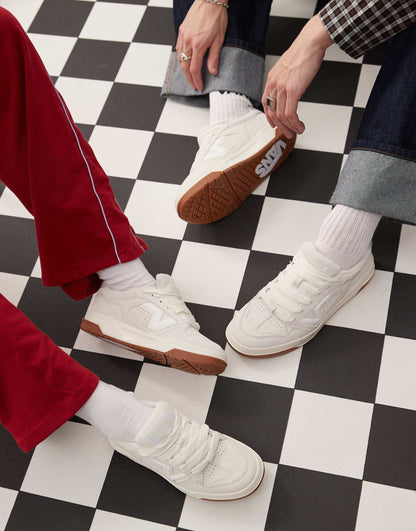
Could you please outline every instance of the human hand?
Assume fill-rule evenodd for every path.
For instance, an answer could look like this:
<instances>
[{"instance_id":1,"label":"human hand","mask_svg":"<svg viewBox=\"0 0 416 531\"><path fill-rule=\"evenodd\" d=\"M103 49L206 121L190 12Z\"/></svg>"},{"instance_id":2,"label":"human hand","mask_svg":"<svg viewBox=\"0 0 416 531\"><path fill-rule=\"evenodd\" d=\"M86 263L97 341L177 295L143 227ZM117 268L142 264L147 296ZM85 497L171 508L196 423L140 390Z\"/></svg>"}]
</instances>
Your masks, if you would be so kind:
<instances>
[{"instance_id":1,"label":"human hand","mask_svg":"<svg viewBox=\"0 0 416 531\"><path fill-rule=\"evenodd\" d=\"M277 126L287 138L292 138L295 133L302 134L306 127L300 120L297 113L297 108L299 100L317 73L322 63L326 50L333 42L321 21L318 14L307 23L290 47L281 57L269 73L263 95L262 102L268 122L273 127ZM266 107L266 97L271 97L275 99L275 110Z\"/></svg>"},{"instance_id":2,"label":"human hand","mask_svg":"<svg viewBox=\"0 0 416 531\"><path fill-rule=\"evenodd\" d=\"M208 71L213 75L217 75L218 71L219 57L228 23L228 16L226 8L203 1L195 0L179 29L179 31L176 47L179 62L189 84L194 90L203 91L203 84L201 71L204 57L209 48L209 52L207 62ZM180 61L180 55L182 52L192 59L188 61Z\"/></svg>"}]
</instances>

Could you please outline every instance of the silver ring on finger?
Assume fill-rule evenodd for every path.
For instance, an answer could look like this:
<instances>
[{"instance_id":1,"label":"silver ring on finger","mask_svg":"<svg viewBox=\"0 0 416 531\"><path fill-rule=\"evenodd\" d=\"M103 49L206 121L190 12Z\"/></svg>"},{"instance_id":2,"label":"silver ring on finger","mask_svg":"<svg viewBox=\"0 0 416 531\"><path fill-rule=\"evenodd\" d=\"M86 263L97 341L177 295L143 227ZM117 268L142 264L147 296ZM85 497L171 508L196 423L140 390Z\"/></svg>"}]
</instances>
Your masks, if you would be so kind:
<instances>
[{"instance_id":1,"label":"silver ring on finger","mask_svg":"<svg viewBox=\"0 0 416 531\"><path fill-rule=\"evenodd\" d=\"M272 97L266 96L266 107L274 111L276 108L276 99Z\"/></svg>"},{"instance_id":2,"label":"silver ring on finger","mask_svg":"<svg viewBox=\"0 0 416 531\"><path fill-rule=\"evenodd\" d=\"M190 54L189 56L187 55L183 52L181 52L180 55L180 60L184 62L191 60L192 56Z\"/></svg>"}]
</instances>

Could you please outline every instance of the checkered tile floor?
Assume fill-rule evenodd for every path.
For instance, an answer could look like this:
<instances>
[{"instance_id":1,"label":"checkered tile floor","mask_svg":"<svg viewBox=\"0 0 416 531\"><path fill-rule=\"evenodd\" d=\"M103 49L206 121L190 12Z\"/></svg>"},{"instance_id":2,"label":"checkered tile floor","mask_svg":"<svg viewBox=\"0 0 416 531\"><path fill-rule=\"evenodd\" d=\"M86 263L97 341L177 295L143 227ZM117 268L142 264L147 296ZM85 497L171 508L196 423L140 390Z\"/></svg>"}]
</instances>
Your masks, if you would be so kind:
<instances>
[{"instance_id":1,"label":"checkered tile floor","mask_svg":"<svg viewBox=\"0 0 416 531\"><path fill-rule=\"evenodd\" d=\"M10 531L59 531L107 530L280 531L415 531L416 523L416 228L383 220L373 242L378 271L368 287L338 313L311 343L284 357L259 360L244 359L228 349L229 367L219 378L195 376L152 364L78 331L89 301L73 302L59 290L42 287L32 219L8 189L0 188L0 290L73 357L96 372L102 379L150 399L167 399L190 415L253 446L267 462L264 483L253 496L238 502L217 504L187 498L158 477L112 451L104 437L88 425L73 419L30 453L22 454L6 431L0 427L0 528ZM197 148L196 134L208 121L207 109L185 108L159 96L173 37L171 3L167 0L1 0L1 5L11 10L27 30L75 118L110 177L118 200L136 229L151 246L144 260L150 271L172 273L207 335L224 345L224 329L235 311L282 268L304 240L314 238L321 222L330 209L327 203L356 130L384 53L381 48L355 62L335 48L329 50L320 73L303 97L299 113L308 126L292 157L230 217L211 226L190 226L177 217L172 204L177 188L188 171ZM315 0L275 0L268 36L268 68L285 49L315 9Z\"/></svg>"}]
</instances>

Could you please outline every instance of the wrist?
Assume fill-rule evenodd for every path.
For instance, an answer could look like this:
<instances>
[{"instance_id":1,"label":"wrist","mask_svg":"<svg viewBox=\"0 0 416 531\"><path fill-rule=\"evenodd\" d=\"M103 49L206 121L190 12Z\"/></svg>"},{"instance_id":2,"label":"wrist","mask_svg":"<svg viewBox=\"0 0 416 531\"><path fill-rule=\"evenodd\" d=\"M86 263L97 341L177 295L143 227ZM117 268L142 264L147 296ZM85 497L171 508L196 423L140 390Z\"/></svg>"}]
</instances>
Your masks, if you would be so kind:
<instances>
[{"instance_id":1,"label":"wrist","mask_svg":"<svg viewBox=\"0 0 416 531\"><path fill-rule=\"evenodd\" d=\"M333 44L334 41L332 39L321 20L319 13L309 20L309 21L301 32L305 31L309 42L316 48L320 49L324 51Z\"/></svg>"},{"instance_id":2,"label":"wrist","mask_svg":"<svg viewBox=\"0 0 416 531\"><path fill-rule=\"evenodd\" d=\"M229 0L200 0L200 1L209 3L210 4L225 8L226 9L228 9L229 5Z\"/></svg>"}]
</instances>

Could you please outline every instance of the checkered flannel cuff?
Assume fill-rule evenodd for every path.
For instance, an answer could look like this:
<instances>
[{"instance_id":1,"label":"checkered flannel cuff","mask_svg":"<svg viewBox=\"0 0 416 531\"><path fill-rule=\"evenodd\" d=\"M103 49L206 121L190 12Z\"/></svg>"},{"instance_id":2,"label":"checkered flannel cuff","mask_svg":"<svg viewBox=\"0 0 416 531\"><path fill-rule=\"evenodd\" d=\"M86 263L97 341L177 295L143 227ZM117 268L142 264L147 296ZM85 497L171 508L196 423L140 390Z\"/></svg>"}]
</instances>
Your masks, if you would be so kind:
<instances>
[{"instance_id":1,"label":"checkered flannel cuff","mask_svg":"<svg viewBox=\"0 0 416 531\"><path fill-rule=\"evenodd\" d=\"M331 0L319 13L321 20L332 38L344 51L354 58L358 58L372 48L401 31L416 21L416 0Z\"/></svg>"}]
</instances>

